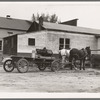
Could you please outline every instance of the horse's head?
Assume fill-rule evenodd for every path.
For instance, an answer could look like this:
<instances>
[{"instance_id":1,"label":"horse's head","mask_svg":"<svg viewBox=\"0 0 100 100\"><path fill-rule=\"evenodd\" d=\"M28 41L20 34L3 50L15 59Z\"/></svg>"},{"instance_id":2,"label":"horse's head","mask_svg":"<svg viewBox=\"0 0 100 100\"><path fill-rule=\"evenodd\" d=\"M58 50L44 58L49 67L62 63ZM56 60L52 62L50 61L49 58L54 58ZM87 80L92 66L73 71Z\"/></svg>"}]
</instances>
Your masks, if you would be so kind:
<instances>
[{"instance_id":1,"label":"horse's head","mask_svg":"<svg viewBox=\"0 0 100 100\"><path fill-rule=\"evenodd\" d=\"M90 46L86 47L85 49L87 53L87 56L90 60L91 51Z\"/></svg>"}]
</instances>

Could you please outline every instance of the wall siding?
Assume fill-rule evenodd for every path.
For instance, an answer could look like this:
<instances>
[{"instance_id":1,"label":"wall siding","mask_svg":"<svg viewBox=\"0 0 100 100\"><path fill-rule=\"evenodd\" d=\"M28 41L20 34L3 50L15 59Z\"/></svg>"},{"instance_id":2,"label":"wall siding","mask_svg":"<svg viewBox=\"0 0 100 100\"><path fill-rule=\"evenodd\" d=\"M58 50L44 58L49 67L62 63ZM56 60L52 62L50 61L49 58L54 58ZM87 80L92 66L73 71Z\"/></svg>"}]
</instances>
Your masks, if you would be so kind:
<instances>
[{"instance_id":1,"label":"wall siding","mask_svg":"<svg viewBox=\"0 0 100 100\"><path fill-rule=\"evenodd\" d=\"M17 48L18 46L17 51L19 53L32 53L32 50L35 48L42 48L46 46L46 32L44 31L40 31L42 32L37 32L29 33L21 35L18 35L18 43ZM29 46L28 43L28 38L35 38L35 46Z\"/></svg>"},{"instance_id":2,"label":"wall siding","mask_svg":"<svg viewBox=\"0 0 100 100\"><path fill-rule=\"evenodd\" d=\"M73 48L78 48L79 49L87 47L85 46L90 46L92 50L93 49L97 49L97 40L94 35L90 35L78 34L70 33L62 32L48 31L47 34L47 42L48 40L47 44L48 42L47 47L48 48L52 50L53 50L54 53L58 53L59 51L59 38L69 38L70 40L70 47Z\"/></svg>"},{"instance_id":3,"label":"wall siding","mask_svg":"<svg viewBox=\"0 0 100 100\"><path fill-rule=\"evenodd\" d=\"M90 46L93 50L98 48L97 45L97 40L94 35L90 35L78 34L63 32L51 31L41 31L37 32L34 32L21 35L18 35L18 47L17 49L18 53L31 53L34 48L40 48L47 47L45 48L50 49L52 50L54 54L58 54L59 50L59 38L69 38L70 40L70 47L73 48L77 48L79 49L87 47L85 46ZM36 45L34 46L28 46L28 38L35 38L36 40Z\"/></svg>"}]
</instances>

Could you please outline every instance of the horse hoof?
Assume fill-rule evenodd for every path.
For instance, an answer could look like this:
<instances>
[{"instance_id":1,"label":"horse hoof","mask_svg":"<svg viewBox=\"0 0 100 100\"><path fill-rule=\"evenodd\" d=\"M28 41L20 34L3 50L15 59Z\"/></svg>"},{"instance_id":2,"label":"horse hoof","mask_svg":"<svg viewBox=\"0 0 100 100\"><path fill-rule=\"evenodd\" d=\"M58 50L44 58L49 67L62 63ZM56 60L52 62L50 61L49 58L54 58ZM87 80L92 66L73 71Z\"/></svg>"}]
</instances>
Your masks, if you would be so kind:
<instances>
[{"instance_id":1,"label":"horse hoof","mask_svg":"<svg viewBox=\"0 0 100 100\"><path fill-rule=\"evenodd\" d=\"M78 70L78 68L75 68L75 70Z\"/></svg>"}]
</instances>

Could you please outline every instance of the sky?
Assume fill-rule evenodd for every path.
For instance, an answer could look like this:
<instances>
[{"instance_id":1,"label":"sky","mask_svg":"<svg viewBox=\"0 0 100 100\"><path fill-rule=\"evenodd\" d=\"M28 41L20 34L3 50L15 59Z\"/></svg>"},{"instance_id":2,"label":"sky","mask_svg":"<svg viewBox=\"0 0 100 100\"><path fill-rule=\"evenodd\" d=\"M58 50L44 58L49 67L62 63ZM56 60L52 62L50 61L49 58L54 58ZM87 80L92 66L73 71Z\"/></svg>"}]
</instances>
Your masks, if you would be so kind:
<instances>
[{"instance_id":1,"label":"sky","mask_svg":"<svg viewBox=\"0 0 100 100\"><path fill-rule=\"evenodd\" d=\"M10 15L13 18L29 20L31 20L33 13L35 16L38 12L40 15L41 13L50 14L50 15L55 13L58 17L59 20L61 20L61 22L70 20L75 19L77 18L78 20L78 26L83 27L98 29L100 29L100 2L0 2L0 17L6 17L6 15Z\"/></svg>"}]
</instances>

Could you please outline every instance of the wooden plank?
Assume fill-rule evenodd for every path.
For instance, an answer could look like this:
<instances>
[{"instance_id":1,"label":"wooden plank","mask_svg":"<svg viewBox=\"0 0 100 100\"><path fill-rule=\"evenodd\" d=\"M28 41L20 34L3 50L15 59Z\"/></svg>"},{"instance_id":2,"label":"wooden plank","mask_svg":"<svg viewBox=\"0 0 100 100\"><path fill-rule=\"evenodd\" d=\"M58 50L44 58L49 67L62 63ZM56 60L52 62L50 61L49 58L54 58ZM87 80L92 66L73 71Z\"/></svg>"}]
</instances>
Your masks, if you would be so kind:
<instances>
[{"instance_id":1,"label":"wooden plank","mask_svg":"<svg viewBox=\"0 0 100 100\"><path fill-rule=\"evenodd\" d=\"M98 50L90 50L93 51L100 51L100 49L96 49Z\"/></svg>"}]
</instances>

